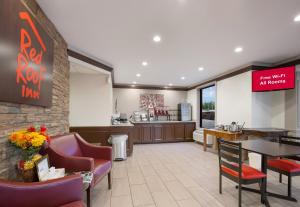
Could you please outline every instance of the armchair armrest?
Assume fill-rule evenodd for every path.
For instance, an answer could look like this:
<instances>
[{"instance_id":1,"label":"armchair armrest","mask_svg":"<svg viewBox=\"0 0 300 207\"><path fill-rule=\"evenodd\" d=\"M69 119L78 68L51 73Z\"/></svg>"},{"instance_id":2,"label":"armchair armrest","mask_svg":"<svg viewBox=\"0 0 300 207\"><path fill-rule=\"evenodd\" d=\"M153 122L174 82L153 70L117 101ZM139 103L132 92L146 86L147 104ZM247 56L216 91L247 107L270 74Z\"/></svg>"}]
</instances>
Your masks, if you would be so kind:
<instances>
[{"instance_id":1,"label":"armchair armrest","mask_svg":"<svg viewBox=\"0 0 300 207\"><path fill-rule=\"evenodd\" d=\"M21 206L23 207L38 206L49 207L58 206L78 201L82 201L82 195L83 183L82 179L80 175L74 175L56 179L43 182L29 183L16 182L3 180L0 180L0 199L1 207Z\"/></svg>"},{"instance_id":2,"label":"armchair armrest","mask_svg":"<svg viewBox=\"0 0 300 207\"><path fill-rule=\"evenodd\" d=\"M89 143L84 140L79 134L75 134L76 137L81 148L82 152L85 157L91 157L97 159L111 160L112 162L112 148L108 146L96 146Z\"/></svg>"},{"instance_id":3,"label":"armchair armrest","mask_svg":"<svg viewBox=\"0 0 300 207\"><path fill-rule=\"evenodd\" d=\"M53 165L58 168L65 168L67 172L68 171L93 171L94 167L94 159L89 157L85 157L69 156L63 155L58 152L57 152L50 148L49 147L48 152L50 163L52 165Z\"/></svg>"}]
</instances>

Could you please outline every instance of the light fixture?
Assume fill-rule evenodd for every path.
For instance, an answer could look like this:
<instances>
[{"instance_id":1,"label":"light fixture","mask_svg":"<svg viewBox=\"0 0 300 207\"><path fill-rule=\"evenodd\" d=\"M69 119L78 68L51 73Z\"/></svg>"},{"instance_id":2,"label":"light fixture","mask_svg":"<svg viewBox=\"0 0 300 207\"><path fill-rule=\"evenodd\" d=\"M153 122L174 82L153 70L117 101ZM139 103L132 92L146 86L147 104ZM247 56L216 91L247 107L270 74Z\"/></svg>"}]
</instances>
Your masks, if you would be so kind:
<instances>
[{"instance_id":1,"label":"light fixture","mask_svg":"<svg viewBox=\"0 0 300 207\"><path fill-rule=\"evenodd\" d=\"M147 66L148 64L148 62L144 61L142 63L143 66Z\"/></svg>"},{"instance_id":2,"label":"light fixture","mask_svg":"<svg viewBox=\"0 0 300 207\"><path fill-rule=\"evenodd\" d=\"M135 81L132 82L133 84L137 84L137 82Z\"/></svg>"},{"instance_id":3,"label":"light fixture","mask_svg":"<svg viewBox=\"0 0 300 207\"><path fill-rule=\"evenodd\" d=\"M171 83L169 83L168 86L173 86L173 84Z\"/></svg>"},{"instance_id":4,"label":"light fixture","mask_svg":"<svg viewBox=\"0 0 300 207\"><path fill-rule=\"evenodd\" d=\"M161 37L158 35L156 35L153 37L153 41L156 42L160 42L161 41Z\"/></svg>"},{"instance_id":5,"label":"light fixture","mask_svg":"<svg viewBox=\"0 0 300 207\"><path fill-rule=\"evenodd\" d=\"M139 74L136 74L136 77L141 77L141 74L137 73Z\"/></svg>"},{"instance_id":6,"label":"light fixture","mask_svg":"<svg viewBox=\"0 0 300 207\"><path fill-rule=\"evenodd\" d=\"M243 48L241 47L236 47L234 50L234 52L239 53L243 51Z\"/></svg>"},{"instance_id":7,"label":"light fixture","mask_svg":"<svg viewBox=\"0 0 300 207\"><path fill-rule=\"evenodd\" d=\"M186 79L183 75L181 78L181 80L185 80Z\"/></svg>"},{"instance_id":8,"label":"light fixture","mask_svg":"<svg viewBox=\"0 0 300 207\"><path fill-rule=\"evenodd\" d=\"M198 69L199 71L203 71L205 69L203 67L199 67Z\"/></svg>"},{"instance_id":9,"label":"light fixture","mask_svg":"<svg viewBox=\"0 0 300 207\"><path fill-rule=\"evenodd\" d=\"M296 22L300 22L300 14L298 15L294 18L295 23Z\"/></svg>"}]
</instances>

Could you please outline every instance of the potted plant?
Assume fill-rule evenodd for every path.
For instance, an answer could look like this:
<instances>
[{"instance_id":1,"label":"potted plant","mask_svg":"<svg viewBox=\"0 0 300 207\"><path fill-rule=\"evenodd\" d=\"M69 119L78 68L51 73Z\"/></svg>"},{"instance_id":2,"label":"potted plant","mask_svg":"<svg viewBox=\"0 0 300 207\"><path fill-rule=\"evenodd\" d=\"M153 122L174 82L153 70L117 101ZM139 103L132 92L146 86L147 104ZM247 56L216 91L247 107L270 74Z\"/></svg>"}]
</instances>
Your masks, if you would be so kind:
<instances>
[{"instance_id":1,"label":"potted plant","mask_svg":"<svg viewBox=\"0 0 300 207\"><path fill-rule=\"evenodd\" d=\"M37 181L36 171L35 166L35 162L39 160L42 156L39 153L43 146L49 144L50 140L49 136L47 134L47 129L43 126L37 127L33 127L33 126L25 130L16 131L12 133L9 137L9 142L14 146L19 149L22 153L22 159L18 162L17 166L20 174L21 174L22 178L25 182L30 182Z\"/></svg>"}]
</instances>

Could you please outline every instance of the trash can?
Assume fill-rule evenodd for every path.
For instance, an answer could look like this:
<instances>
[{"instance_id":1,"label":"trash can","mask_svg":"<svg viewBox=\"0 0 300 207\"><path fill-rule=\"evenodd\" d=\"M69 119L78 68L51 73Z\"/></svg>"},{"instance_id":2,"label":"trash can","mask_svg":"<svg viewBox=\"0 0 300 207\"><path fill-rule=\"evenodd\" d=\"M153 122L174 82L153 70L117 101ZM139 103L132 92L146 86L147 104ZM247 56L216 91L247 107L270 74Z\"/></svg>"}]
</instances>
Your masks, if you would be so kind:
<instances>
[{"instance_id":1,"label":"trash can","mask_svg":"<svg viewBox=\"0 0 300 207\"><path fill-rule=\"evenodd\" d=\"M128 136L126 135L111 135L109 139L108 140L109 143L112 144L113 152L113 158L115 161L119 161L126 160L127 158L127 146L126 142L128 138Z\"/></svg>"}]
</instances>

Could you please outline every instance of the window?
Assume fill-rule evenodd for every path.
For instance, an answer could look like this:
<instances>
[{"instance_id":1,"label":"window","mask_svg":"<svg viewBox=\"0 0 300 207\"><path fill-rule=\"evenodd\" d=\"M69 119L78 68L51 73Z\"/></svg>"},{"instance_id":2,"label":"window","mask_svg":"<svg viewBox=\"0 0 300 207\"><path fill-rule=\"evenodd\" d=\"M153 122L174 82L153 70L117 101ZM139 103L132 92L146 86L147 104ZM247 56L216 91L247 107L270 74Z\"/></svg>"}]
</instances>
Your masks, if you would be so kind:
<instances>
[{"instance_id":1,"label":"window","mask_svg":"<svg viewBox=\"0 0 300 207\"><path fill-rule=\"evenodd\" d=\"M215 90L215 85L200 89L200 127L205 128L214 128L215 126L215 97L216 99Z\"/></svg>"}]
</instances>

